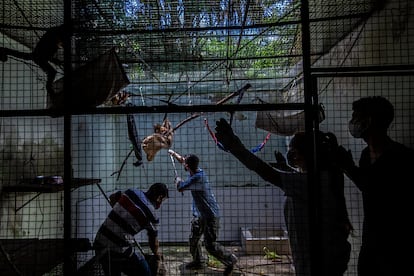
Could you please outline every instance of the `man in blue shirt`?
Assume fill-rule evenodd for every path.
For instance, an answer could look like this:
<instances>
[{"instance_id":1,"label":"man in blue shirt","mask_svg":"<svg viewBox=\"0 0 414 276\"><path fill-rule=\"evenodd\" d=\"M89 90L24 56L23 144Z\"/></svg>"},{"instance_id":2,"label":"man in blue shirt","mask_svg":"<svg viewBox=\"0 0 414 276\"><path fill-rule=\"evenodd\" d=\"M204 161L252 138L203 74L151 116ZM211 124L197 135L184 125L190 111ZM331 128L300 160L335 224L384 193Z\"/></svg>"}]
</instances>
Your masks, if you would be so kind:
<instances>
[{"instance_id":1,"label":"man in blue shirt","mask_svg":"<svg viewBox=\"0 0 414 276\"><path fill-rule=\"evenodd\" d=\"M193 257L193 261L186 266L187 268L196 269L200 268L204 265L201 259L201 250L200 239L203 234L204 236L205 249L213 256L227 266L223 275L231 275L235 264L238 258L216 241L218 232L220 213L218 205L214 195L211 190L208 178L204 171L198 167L199 163L199 159L196 155L191 154L183 158L174 152L172 155L184 165L184 169L190 173L187 179L183 181L180 177L176 177L175 181L178 191L181 192L188 190L192 192L194 213L198 214L192 222L192 233L190 237L190 251Z\"/></svg>"}]
</instances>

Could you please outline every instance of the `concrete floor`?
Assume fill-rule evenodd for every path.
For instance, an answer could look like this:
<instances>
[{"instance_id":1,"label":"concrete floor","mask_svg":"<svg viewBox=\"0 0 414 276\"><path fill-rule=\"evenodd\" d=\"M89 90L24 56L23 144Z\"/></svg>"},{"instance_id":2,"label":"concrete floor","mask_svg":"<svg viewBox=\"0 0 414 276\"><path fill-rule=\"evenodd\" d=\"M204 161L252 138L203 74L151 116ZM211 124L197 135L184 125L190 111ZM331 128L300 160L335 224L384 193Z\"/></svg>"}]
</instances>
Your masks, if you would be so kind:
<instances>
[{"instance_id":1,"label":"concrete floor","mask_svg":"<svg viewBox=\"0 0 414 276\"><path fill-rule=\"evenodd\" d=\"M245 255L238 246L228 246L227 248L233 252L239 259L233 274L234 276L239 275L249 276L258 275L269 275L293 276L294 272L290 256L280 256L283 258L273 259L267 259L264 253L261 255ZM206 268L198 270L186 270L184 265L191 261L191 256L188 251L188 247L178 247L172 246L163 249L164 258L167 272L167 275L223 275L224 265L211 258L210 257L209 264Z\"/></svg>"},{"instance_id":2,"label":"concrete floor","mask_svg":"<svg viewBox=\"0 0 414 276\"><path fill-rule=\"evenodd\" d=\"M231 245L225 247L234 253L238 258L238 263L233 273L233 276L254 276L258 275L265 276L294 276L295 274L290 255L282 255L281 258L273 259L266 258L266 254L246 255L239 245ZM210 275L223 275L224 265L213 258L209 256L209 265L205 268L198 270L191 270L185 269L185 265L191 261L191 256L187 245L165 245L161 244L160 248L164 257L164 263L166 271L166 276L191 275L205 276ZM351 255L351 260L348 266L348 270L343 276L352 276L357 275L356 270L357 253L353 251ZM99 264L95 262L84 276L104 276ZM62 265L60 265L42 276L62 276ZM144 252L150 252L150 250L144 246L143 248Z\"/></svg>"},{"instance_id":3,"label":"concrete floor","mask_svg":"<svg viewBox=\"0 0 414 276\"><path fill-rule=\"evenodd\" d=\"M226 246L226 248L234 253L238 258L238 262L233 272L233 276L237 276L241 275L246 276L253 276L257 275L268 276L278 275L283 276L294 276L294 272L290 256L286 255L281 256L281 258L273 259L267 258L265 253L258 255L247 255L242 252L240 246L236 245L234 246ZM184 245L167 245L161 245L160 248L164 258L164 263L166 272L166 276L191 275L205 276L210 275L223 275L223 273L225 266L209 255L208 267L198 270L190 270L185 268L185 265L192 261L188 246ZM103 275L103 271L101 269L99 264L95 262L91 268L83 275ZM42 276L61 276L61 266ZM149 252L150 250L144 246L142 248L144 252Z\"/></svg>"}]
</instances>

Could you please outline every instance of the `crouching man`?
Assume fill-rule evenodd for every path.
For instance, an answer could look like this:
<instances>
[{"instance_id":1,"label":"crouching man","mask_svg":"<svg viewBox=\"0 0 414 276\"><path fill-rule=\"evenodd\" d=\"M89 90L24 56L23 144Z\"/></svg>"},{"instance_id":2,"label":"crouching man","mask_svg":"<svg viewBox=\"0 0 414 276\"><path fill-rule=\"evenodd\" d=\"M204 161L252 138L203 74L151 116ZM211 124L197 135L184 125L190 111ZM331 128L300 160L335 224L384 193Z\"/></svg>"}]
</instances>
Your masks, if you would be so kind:
<instances>
[{"instance_id":1,"label":"crouching man","mask_svg":"<svg viewBox=\"0 0 414 276\"><path fill-rule=\"evenodd\" d=\"M121 272L127 275L152 276L150 266L144 255L137 246L134 236L145 229L147 231L149 247L157 260L161 260L161 255L159 251L159 243L157 237L157 225L159 221L155 214L155 210L160 208L161 204L168 196L168 189L166 185L162 183L154 183L146 192L136 189L129 189L124 192L118 192L115 197L111 196L110 200L113 208L110 212L98 231L94 242L94 246L97 257L104 270L105 275L120 276Z\"/></svg>"}]
</instances>

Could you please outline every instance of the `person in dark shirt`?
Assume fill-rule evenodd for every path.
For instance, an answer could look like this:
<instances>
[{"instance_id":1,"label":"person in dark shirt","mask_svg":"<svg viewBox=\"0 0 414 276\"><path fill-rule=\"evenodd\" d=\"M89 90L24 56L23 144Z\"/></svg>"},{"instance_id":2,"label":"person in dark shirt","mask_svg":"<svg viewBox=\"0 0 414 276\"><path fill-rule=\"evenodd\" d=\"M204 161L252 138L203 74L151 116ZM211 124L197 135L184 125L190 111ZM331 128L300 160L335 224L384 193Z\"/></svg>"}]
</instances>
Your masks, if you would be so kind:
<instances>
[{"instance_id":1,"label":"person in dark shirt","mask_svg":"<svg viewBox=\"0 0 414 276\"><path fill-rule=\"evenodd\" d=\"M411 184L414 183L413 170L414 150L390 138L387 133L390 125L394 119L394 107L386 98L378 96L371 96L358 99L352 103L353 114L349 124L349 131L353 137L364 140L367 145L362 151L359 162L359 166L355 165L351 154L341 147L341 160L338 161L345 172L362 193L364 215L362 233L362 241L358 261L358 276L407 275L411 270L411 263L414 257L412 251L406 249L408 244L413 244L413 225L408 221L413 207L411 195Z\"/></svg>"},{"instance_id":2,"label":"person in dark shirt","mask_svg":"<svg viewBox=\"0 0 414 276\"><path fill-rule=\"evenodd\" d=\"M284 211L292 254L294 268L296 275L311 275L310 219L309 206L310 208L306 157L312 153L312 149L307 147L305 132L297 132L290 141L287 157L288 164L279 164L272 166L258 157L246 148L235 134L226 119L220 119L216 124L216 137L223 147L232 154L249 169L255 172L268 182L282 189L285 193L286 199ZM315 140L320 151L318 155L320 174L319 188L320 218L321 241L318 241L322 253L318 258L321 263L321 276L341 276L346 271L350 257L351 246L347 239L352 229L347 210L344 194L344 176L342 171L332 162L334 153L338 147L336 137L331 133L317 132ZM280 153L276 155L280 163L286 162Z\"/></svg>"}]
</instances>

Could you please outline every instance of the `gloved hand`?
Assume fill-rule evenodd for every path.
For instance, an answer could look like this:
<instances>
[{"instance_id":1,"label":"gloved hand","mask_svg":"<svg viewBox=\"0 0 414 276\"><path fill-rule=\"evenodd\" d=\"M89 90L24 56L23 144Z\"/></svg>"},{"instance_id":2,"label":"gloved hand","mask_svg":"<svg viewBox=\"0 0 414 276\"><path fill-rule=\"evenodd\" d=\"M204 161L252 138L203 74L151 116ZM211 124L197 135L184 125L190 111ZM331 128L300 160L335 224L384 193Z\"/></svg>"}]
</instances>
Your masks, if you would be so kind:
<instances>
[{"instance_id":1,"label":"gloved hand","mask_svg":"<svg viewBox=\"0 0 414 276\"><path fill-rule=\"evenodd\" d=\"M185 157L181 156L180 154L176 152L171 149L168 150L168 154L169 154L178 160L180 163L184 163L185 161Z\"/></svg>"},{"instance_id":2,"label":"gloved hand","mask_svg":"<svg viewBox=\"0 0 414 276\"><path fill-rule=\"evenodd\" d=\"M217 139L225 149L230 151L235 150L242 148L244 148L244 146L240 140L234 133L229 123L223 118L222 118L218 121L216 121L216 129L215 127L216 132L215 135Z\"/></svg>"},{"instance_id":3,"label":"gloved hand","mask_svg":"<svg viewBox=\"0 0 414 276\"><path fill-rule=\"evenodd\" d=\"M159 254L144 254L145 258L148 263L150 267L151 273L151 275L167 275L165 269L166 271L165 266L163 263L164 258L163 255Z\"/></svg>"},{"instance_id":4,"label":"gloved hand","mask_svg":"<svg viewBox=\"0 0 414 276\"><path fill-rule=\"evenodd\" d=\"M182 183L182 178L177 176L177 178L176 176L174 182L177 188L178 191L178 188L181 181Z\"/></svg>"}]
</instances>

